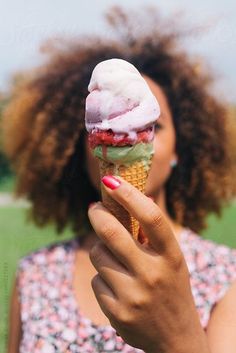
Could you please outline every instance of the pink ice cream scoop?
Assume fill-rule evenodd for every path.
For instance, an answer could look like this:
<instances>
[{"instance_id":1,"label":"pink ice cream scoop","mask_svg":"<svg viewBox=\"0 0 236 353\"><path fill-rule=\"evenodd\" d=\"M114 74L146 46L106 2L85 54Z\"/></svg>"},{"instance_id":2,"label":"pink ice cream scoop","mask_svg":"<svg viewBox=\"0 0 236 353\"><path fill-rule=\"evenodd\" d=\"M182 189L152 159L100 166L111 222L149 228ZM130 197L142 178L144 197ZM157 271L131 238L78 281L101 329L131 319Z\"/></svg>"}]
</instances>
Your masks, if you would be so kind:
<instances>
[{"instance_id":1,"label":"pink ice cream scoop","mask_svg":"<svg viewBox=\"0 0 236 353\"><path fill-rule=\"evenodd\" d=\"M105 120L110 120L121 116L137 107L139 103L134 103L128 98L121 96L115 96L109 91L101 91L95 88L88 96L86 102L86 120L87 124L101 123ZM108 100L111 107L109 114L104 117L104 113L102 113L101 107L107 105Z\"/></svg>"},{"instance_id":2,"label":"pink ice cream scoop","mask_svg":"<svg viewBox=\"0 0 236 353\"><path fill-rule=\"evenodd\" d=\"M160 114L160 107L155 97L144 79L135 67L131 64L124 60L118 59L111 59L102 62L97 65L93 71L91 79L88 88L90 93L86 100L86 107L85 122L88 132L111 130L114 134L125 134L134 136L139 131L141 131L153 125Z\"/></svg>"}]
</instances>

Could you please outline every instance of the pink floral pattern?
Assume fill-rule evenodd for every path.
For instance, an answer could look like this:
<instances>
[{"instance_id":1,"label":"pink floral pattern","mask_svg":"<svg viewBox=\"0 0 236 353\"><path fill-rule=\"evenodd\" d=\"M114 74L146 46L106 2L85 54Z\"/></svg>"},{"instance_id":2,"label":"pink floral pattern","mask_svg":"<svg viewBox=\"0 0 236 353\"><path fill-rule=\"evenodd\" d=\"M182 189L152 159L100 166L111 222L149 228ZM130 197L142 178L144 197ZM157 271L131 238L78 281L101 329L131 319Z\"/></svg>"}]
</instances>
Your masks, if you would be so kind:
<instances>
[{"instance_id":1,"label":"pink floral pattern","mask_svg":"<svg viewBox=\"0 0 236 353\"><path fill-rule=\"evenodd\" d=\"M141 351L128 345L118 336L113 328L109 326L96 326L81 313L75 298L72 285L72 278L75 250L79 246L77 241L73 240L49 246L34 252L20 260L17 273L17 279L21 309L22 330L23 334L20 347L20 353L54 353L113 352L136 353ZM182 232L180 245L186 260L189 269L192 291L203 329L207 326L212 308L221 299L232 282L236 280L236 251L203 239L189 230Z\"/></svg>"}]
</instances>

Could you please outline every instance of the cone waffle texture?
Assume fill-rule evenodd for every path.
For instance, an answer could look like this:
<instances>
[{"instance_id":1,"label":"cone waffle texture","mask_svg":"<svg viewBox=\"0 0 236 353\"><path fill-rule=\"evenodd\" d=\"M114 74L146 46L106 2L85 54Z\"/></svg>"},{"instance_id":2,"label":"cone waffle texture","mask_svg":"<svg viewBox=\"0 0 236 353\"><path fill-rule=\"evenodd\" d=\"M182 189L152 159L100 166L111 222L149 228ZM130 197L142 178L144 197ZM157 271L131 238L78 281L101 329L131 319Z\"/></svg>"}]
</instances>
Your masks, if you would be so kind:
<instances>
[{"instance_id":1,"label":"cone waffle texture","mask_svg":"<svg viewBox=\"0 0 236 353\"><path fill-rule=\"evenodd\" d=\"M144 192L147 178L150 169L152 156L151 155L149 163L141 161L137 161L127 166L123 165L118 165L112 164L103 160L99 159L100 169L101 178L106 175L116 175L121 177L134 186L142 192ZM116 217L132 235L136 239L138 239L139 229L139 225L138 221L134 218L118 203L108 195L102 183L101 186L102 199L103 203Z\"/></svg>"}]
</instances>

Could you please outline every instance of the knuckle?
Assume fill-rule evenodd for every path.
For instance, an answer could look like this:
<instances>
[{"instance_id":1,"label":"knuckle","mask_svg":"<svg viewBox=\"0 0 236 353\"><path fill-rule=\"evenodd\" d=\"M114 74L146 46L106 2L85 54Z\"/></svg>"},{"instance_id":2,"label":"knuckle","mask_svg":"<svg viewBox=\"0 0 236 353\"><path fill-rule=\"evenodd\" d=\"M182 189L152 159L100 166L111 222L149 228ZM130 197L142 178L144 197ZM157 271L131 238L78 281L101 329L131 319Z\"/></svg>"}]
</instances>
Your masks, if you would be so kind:
<instances>
[{"instance_id":1,"label":"knuckle","mask_svg":"<svg viewBox=\"0 0 236 353\"><path fill-rule=\"evenodd\" d=\"M172 269L176 272L178 272L182 269L188 268L185 265L185 261L182 254L177 254L179 255L175 255L171 262Z\"/></svg>"},{"instance_id":2,"label":"knuckle","mask_svg":"<svg viewBox=\"0 0 236 353\"><path fill-rule=\"evenodd\" d=\"M147 295L142 292L142 294L140 294L136 293L129 297L123 305L122 308L120 307L118 312L116 312L116 319L119 323L121 325L124 327L129 327L134 323L136 319L138 314L141 313L148 308L148 299L144 296Z\"/></svg>"},{"instance_id":3,"label":"knuckle","mask_svg":"<svg viewBox=\"0 0 236 353\"><path fill-rule=\"evenodd\" d=\"M117 236L117 232L115 228L111 226L112 225L108 223L104 223L101 227L100 233L108 240L112 240L113 238Z\"/></svg>"},{"instance_id":4,"label":"knuckle","mask_svg":"<svg viewBox=\"0 0 236 353\"><path fill-rule=\"evenodd\" d=\"M94 263L99 264L101 262L103 254L103 248L101 244L99 243L98 243L94 245L89 254L91 262L94 264Z\"/></svg>"},{"instance_id":5,"label":"knuckle","mask_svg":"<svg viewBox=\"0 0 236 353\"><path fill-rule=\"evenodd\" d=\"M132 187L128 186L130 187L126 187L122 192L122 197L124 201L128 203L129 201L133 196L133 191Z\"/></svg>"},{"instance_id":6,"label":"knuckle","mask_svg":"<svg viewBox=\"0 0 236 353\"><path fill-rule=\"evenodd\" d=\"M129 310L124 309L122 310L121 308L117 311L116 316L116 321L118 321L120 325L122 325L124 327L129 327L131 325L132 321L132 320Z\"/></svg>"},{"instance_id":7,"label":"knuckle","mask_svg":"<svg viewBox=\"0 0 236 353\"><path fill-rule=\"evenodd\" d=\"M98 274L94 276L91 281L91 285L94 292L96 292L96 290L99 284L100 280L100 278Z\"/></svg>"},{"instance_id":8,"label":"knuckle","mask_svg":"<svg viewBox=\"0 0 236 353\"><path fill-rule=\"evenodd\" d=\"M145 267L146 270L140 272L140 283L149 291L156 288L158 286L163 282L163 278L165 271L165 269L162 264L160 260L151 261L149 265Z\"/></svg>"},{"instance_id":9,"label":"knuckle","mask_svg":"<svg viewBox=\"0 0 236 353\"><path fill-rule=\"evenodd\" d=\"M143 294L142 295L138 295L136 292L136 295L134 295L131 297L130 306L132 309L132 310L136 311L140 311L144 309L145 308L147 303Z\"/></svg>"},{"instance_id":10,"label":"knuckle","mask_svg":"<svg viewBox=\"0 0 236 353\"><path fill-rule=\"evenodd\" d=\"M162 283L162 279L160 274L159 274L155 271L150 271L149 274L144 276L143 281L146 287L150 290L154 289Z\"/></svg>"},{"instance_id":11,"label":"knuckle","mask_svg":"<svg viewBox=\"0 0 236 353\"><path fill-rule=\"evenodd\" d=\"M156 207L150 209L148 213L146 213L146 216L145 223L152 226L153 227L159 227L163 224L163 220L162 215L158 211Z\"/></svg>"}]
</instances>

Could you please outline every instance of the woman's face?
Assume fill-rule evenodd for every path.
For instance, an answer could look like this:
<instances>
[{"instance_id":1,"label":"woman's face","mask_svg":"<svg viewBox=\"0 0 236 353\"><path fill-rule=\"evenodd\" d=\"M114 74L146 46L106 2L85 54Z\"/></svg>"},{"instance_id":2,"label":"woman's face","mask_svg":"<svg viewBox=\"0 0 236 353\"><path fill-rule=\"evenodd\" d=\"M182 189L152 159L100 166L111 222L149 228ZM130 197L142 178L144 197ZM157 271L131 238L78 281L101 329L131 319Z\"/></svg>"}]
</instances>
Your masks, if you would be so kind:
<instances>
[{"instance_id":1,"label":"woman's face","mask_svg":"<svg viewBox=\"0 0 236 353\"><path fill-rule=\"evenodd\" d=\"M151 167L146 186L146 194L156 198L164 188L165 184L171 173L173 168L172 164L177 163L177 156L175 151L176 137L172 118L169 106L165 95L161 88L153 81L149 77L144 76L145 79L153 93L156 97L159 103L161 110L161 114L157 121L154 142L154 154ZM93 156L86 138L86 153L88 173L92 183L98 191L100 188L100 179L98 163L97 159Z\"/></svg>"}]
</instances>

